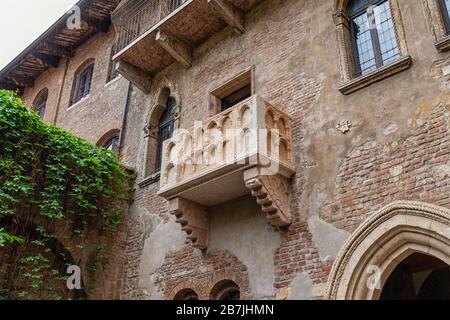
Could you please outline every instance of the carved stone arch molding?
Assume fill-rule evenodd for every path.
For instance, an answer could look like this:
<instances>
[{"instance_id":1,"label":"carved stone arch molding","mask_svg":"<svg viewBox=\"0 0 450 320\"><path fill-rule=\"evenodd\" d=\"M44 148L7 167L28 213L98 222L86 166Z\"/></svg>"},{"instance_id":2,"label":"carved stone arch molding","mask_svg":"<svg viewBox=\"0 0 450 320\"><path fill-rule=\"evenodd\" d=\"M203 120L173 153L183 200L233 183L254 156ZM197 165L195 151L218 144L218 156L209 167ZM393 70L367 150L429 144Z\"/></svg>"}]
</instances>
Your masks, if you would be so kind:
<instances>
[{"instance_id":1,"label":"carved stone arch molding","mask_svg":"<svg viewBox=\"0 0 450 320\"><path fill-rule=\"evenodd\" d=\"M179 128L179 122L181 107L181 98L178 90L176 86L169 80L166 79L161 82L161 84L155 88L156 92L153 100L153 104L150 106L148 114L146 118L146 122L144 130L149 133L153 127L157 127L160 118L166 107L166 102L169 97L173 97L176 101L176 105L173 111L175 118L175 128Z\"/></svg>"},{"instance_id":2,"label":"carved stone arch molding","mask_svg":"<svg viewBox=\"0 0 450 320\"><path fill-rule=\"evenodd\" d=\"M173 108L174 120L175 118L174 128L176 129L180 128L181 97L177 88L172 82L165 78L160 84L161 85L155 87L155 93L153 102L148 110L144 127L145 151L144 168L145 177L147 177L154 173L154 161L152 160L152 156L156 151L156 144L158 133L159 120L165 109L168 98L171 97L175 99L177 105Z\"/></svg>"},{"instance_id":3,"label":"carved stone arch molding","mask_svg":"<svg viewBox=\"0 0 450 320\"><path fill-rule=\"evenodd\" d=\"M351 300L379 299L383 287L389 276L401 261L415 253L419 253L433 256L450 265L450 210L430 204L418 202L401 201L392 203L377 212L357 228L341 250L333 265L329 278L326 294L326 299ZM379 288L372 289L367 284L373 274L368 271L371 266L379 267L380 284Z\"/></svg>"}]
</instances>

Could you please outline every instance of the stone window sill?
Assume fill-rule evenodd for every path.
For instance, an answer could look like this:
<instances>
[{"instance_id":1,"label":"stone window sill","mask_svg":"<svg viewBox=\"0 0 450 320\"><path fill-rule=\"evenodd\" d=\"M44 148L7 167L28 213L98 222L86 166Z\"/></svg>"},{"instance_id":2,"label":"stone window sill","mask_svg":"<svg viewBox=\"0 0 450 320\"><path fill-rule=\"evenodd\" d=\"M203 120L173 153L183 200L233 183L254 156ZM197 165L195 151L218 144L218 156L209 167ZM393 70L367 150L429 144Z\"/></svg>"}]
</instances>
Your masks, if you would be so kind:
<instances>
[{"instance_id":1,"label":"stone window sill","mask_svg":"<svg viewBox=\"0 0 450 320\"><path fill-rule=\"evenodd\" d=\"M77 107L82 104L90 98L90 94L86 95L86 96L82 98L78 101L69 106L68 111L73 109Z\"/></svg>"},{"instance_id":2,"label":"stone window sill","mask_svg":"<svg viewBox=\"0 0 450 320\"><path fill-rule=\"evenodd\" d=\"M122 76L119 74L118 76L108 81L104 86L105 88L110 86L117 82L121 79L122 79Z\"/></svg>"},{"instance_id":3,"label":"stone window sill","mask_svg":"<svg viewBox=\"0 0 450 320\"><path fill-rule=\"evenodd\" d=\"M442 52L450 50L450 35L447 36L439 41L435 43L435 45L439 52Z\"/></svg>"},{"instance_id":4,"label":"stone window sill","mask_svg":"<svg viewBox=\"0 0 450 320\"><path fill-rule=\"evenodd\" d=\"M159 181L160 177L160 172L157 172L145 178L140 182L139 181L138 185L140 188L144 188L150 185Z\"/></svg>"},{"instance_id":5,"label":"stone window sill","mask_svg":"<svg viewBox=\"0 0 450 320\"><path fill-rule=\"evenodd\" d=\"M366 75L357 78L339 87L339 91L345 95L347 95L369 86L372 84L394 75L400 72L410 68L413 62L412 57L408 55L401 58L390 64L376 70Z\"/></svg>"}]
</instances>

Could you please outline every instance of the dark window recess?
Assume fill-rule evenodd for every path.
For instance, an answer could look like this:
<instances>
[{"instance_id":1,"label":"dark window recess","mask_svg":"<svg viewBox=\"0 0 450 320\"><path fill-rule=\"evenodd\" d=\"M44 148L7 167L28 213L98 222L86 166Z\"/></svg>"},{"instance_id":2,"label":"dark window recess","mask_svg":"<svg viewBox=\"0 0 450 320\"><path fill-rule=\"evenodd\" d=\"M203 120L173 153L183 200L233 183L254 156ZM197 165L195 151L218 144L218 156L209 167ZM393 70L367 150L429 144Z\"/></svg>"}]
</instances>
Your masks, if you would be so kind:
<instances>
[{"instance_id":1,"label":"dark window recess","mask_svg":"<svg viewBox=\"0 0 450 320\"><path fill-rule=\"evenodd\" d=\"M401 56L398 46L394 25L391 13L390 5L388 0L352 0L347 7L347 12L349 16L351 25L351 35L353 46L353 50L356 67L356 76L364 75L392 62Z\"/></svg>"},{"instance_id":2,"label":"dark window recess","mask_svg":"<svg viewBox=\"0 0 450 320\"><path fill-rule=\"evenodd\" d=\"M222 293L218 298L218 300L228 301L239 300L240 300L240 293L239 289L235 288L232 288Z\"/></svg>"},{"instance_id":3,"label":"dark window recess","mask_svg":"<svg viewBox=\"0 0 450 320\"><path fill-rule=\"evenodd\" d=\"M380 300L450 300L450 266L435 257L418 253L414 253L400 263L393 271L386 281L380 295Z\"/></svg>"},{"instance_id":4,"label":"dark window recess","mask_svg":"<svg viewBox=\"0 0 450 320\"><path fill-rule=\"evenodd\" d=\"M119 73L117 67L117 63L114 62L113 59L112 59L117 52L116 51L116 45L113 45L113 46L111 49L110 65L108 75L108 82L109 82L115 79L119 76Z\"/></svg>"},{"instance_id":5,"label":"dark window recess","mask_svg":"<svg viewBox=\"0 0 450 320\"><path fill-rule=\"evenodd\" d=\"M103 148L114 152L118 152L119 140L119 136L117 135L110 139L104 144Z\"/></svg>"},{"instance_id":6,"label":"dark window recess","mask_svg":"<svg viewBox=\"0 0 450 320\"><path fill-rule=\"evenodd\" d=\"M221 107L222 111L223 111L231 107L248 98L251 97L251 85L249 84L244 87L240 89L221 99Z\"/></svg>"},{"instance_id":7,"label":"dark window recess","mask_svg":"<svg viewBox=\"0 0 450 320\"><path fill-rule=\"evenodd\" d=\"M79 101L83 98L89 95L90 92L93 73L94 66L95 65L91 64L80 73L77 79L77 84L75 93L73 101L73 103L75 103Z\"/></svg>"},{"instance_id":8,"label":"dark window recess","mask_svg":"<svg viewBox=\"0 0 450 320\"><path fill-rule=\"evenodd\" d=\"M174 300L178 301L185 300L187 301L192 300L190 301L199 300L198 295L191 289L185 289L176 294L176 295L174 298Z\"/></svg>"},{"instance_id":9,"label":"dark window recess","mask_svg":"<svg viewBox=\"0 0 450 320\"><path fill-rule=\"evenodd\" d=\"M230 280L223 280L216 284L212 290L211 291L210 296L211 300L240 300L240 290L237 284L234 282Z\"/></svg>"},{"instance_id":10,"label":"dark window recess","mask_svg":"<svg viewBox=\"0 0 450 320\"><path fill-rule=\"evenodd\" d=\"M176 104L176 100L171 97L167 100L166 108L161 117L159 123L156 158L155 170L156 172L160 171L161 167L162 157L162 150L164 141L171 138L174 130L174 126L175 118L174 120L173 110Z\"/></svg>"},{"instance_id":11,"label":"dark window recess","mask_svg":"<svg viewBox=\"0 0 450 320\"><path fill-rule=\"evenodd\" d=\"M448 35L450 35L450 0L440 0L440 3L442 11L443 18L446 29Z\"/></svg>"},{"instance_id":12,"label":"dark window recess","mask_svg":"<svg viewBox=\"0 0 450 320\"><path fill-rule=\"evenodd\" d=\"M34 104L34 110L38 113L42 120L44 118L47 100L48 98L48 90L46 89L41 93L40 93L36 100Z\"/></svg>"}]
</instances>

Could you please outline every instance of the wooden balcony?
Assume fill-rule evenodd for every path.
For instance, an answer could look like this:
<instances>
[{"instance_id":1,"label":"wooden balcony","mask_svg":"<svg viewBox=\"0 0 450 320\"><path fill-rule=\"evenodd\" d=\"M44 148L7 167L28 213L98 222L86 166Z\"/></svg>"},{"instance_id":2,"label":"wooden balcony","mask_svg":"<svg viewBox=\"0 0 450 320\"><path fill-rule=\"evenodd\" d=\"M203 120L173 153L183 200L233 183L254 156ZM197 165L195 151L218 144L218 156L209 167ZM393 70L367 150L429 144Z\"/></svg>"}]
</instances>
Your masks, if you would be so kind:
<instances>
[{"instance_id":1,"label":"wooden balcony","mask_svg":"<svg viewBox=\"0 0 450 320\"><path fill-rule=\"evenodd\" d=\"M177 61L186 68L190 67L192 62L192 51L217 32L229 25L238 33L243 33L245 29L245 14L264 0L130 0L113 13L112 19L118 35L116 46L117 53L114 57L120 73L145 92L149 92L152 76Z\"/></svg>"},{"instance_id":2,"label":"wooden balcony","mask_svg":"<svg viewBox=\"0 0 450 320\"><path fill-rule=\"evenodd\" d=\"M181 130L164 143L160 188L159 195L169 200L170 210L175 215L195 247L203 249L207 247L208 241L209 217L208 208L248 194L252 194L272 225L280 227L288 225L292 222L288 204L289 180L294 172L293 152L291 134L292 130L290 117L256 95L205 121L196 123L190 130Z\"/></svg>"}]
</instances>

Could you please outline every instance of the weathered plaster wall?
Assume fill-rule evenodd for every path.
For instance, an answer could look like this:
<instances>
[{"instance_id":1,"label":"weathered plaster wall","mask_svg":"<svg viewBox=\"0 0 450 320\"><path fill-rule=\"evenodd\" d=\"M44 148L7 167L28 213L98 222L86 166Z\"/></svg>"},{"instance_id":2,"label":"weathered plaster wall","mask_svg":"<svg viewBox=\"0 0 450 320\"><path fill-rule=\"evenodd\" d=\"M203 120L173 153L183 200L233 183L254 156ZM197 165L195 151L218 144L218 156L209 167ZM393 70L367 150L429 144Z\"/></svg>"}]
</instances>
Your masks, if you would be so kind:
<instances>
[{"instance_id":1,"label":"weathered plaster wall","mask_svg":"<svg viewBox=\"0 0 450 320\"><path fill-rule=\"evenodd\" d=\"M166 259L179 266L176 271L183 275L183 259L206 261L211 250L228 250L246 267L251 292L254 297L268 297L279 292L290 298L316 298L321 296L333 260L351 231L378 206L370 202L359 202L349 209L339 194L343 186L352 185L354 199L362 196L362 191L375 194L381 190L363 191L361 181L351 178L354 167L346 164L355 150L362 149L370 142L374 153L380 156L385 150L377 145L400 144L420 123L421 115L428 115L439 102L449 103L449 53L437 53L421 2L399 0L409 53L414 61L412 68L348 96L342 95L338 90L341 80L338 56L338 45L332 17L334 1L320 1L268 0L247 15L247 32L240 36L227 29L217 34L195 51L193 65L190 69L184 69L176 63L154 77L152 93L133 109L130 122L139 120L133 127L144 128L158 91L169 82L181 98L181 127L190 127L194 120L206 118L208 92L250 65L255 65L256 92L273 105L286 111L293 117L297 173L291 184L291 206L295 221L288 230L272 231L250 199L238 204L226 204L212 215L211 247L206 254L185 246L178 260ZM150 186L138 189L138 200L151 216L162 210L146 199L153 199L157 186ZM133 145L137 167L141 169L145 158L143 133L136 129L135 136L128 135L128 144ZM344 134L335 127L346 119L350 124L350 131ZM404 198L407 192L399 192L394 196L385 198L383 202ZM172 274L161 278L157 284L173 282L176 276ZM411 154L420 145L408 145ZM274 280L271 289L266 276ZM240 210L229 209L235 206L241 206L247 202ZM275 255L270 267L265 264ZM436 202L431 196L425 201ZM402 184L392 185L402 190ZM259 272L265 276L253 276ZM140 259L147 260L145 253ZM141 170L140 180L144 178ZM180 274L179 281L184 281Z\"/></svg>"},{"instance_id":2,"label":"weathered plaster wall","mask_svg":"<svg viewBox=\"0 0 450 320\"><path fill-rule=\"evenodd\" d=\"M274 278L274 262L275 253L280 244L280 234L268 224L266 218L252 197L249 196L212 208L211 213L211 237L208 252L212 252L220 250L227 250L233 253L247 267L250 283L250 288L254 298L260 299L265 298L274 298L274 292L273 286Z\"/></svg>"}]
</instances>

